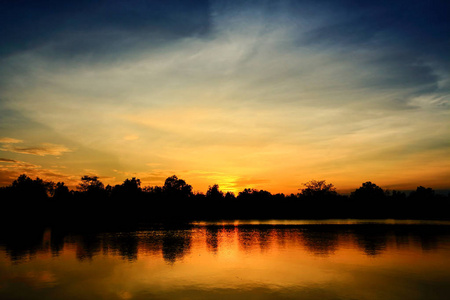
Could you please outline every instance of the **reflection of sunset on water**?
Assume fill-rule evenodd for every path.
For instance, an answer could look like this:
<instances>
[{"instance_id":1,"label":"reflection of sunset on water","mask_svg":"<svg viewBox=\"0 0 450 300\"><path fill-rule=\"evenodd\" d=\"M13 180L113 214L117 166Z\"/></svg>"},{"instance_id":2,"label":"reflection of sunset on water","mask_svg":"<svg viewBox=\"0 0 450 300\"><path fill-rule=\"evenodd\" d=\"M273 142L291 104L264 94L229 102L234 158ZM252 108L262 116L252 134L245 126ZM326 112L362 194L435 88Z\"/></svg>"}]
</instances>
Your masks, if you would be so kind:
<instances>
[{"instance_id":1,"label":"reflection of sunset on water","mask_svg":"<svg viewBox=\"0 0 450 300\"><path fill-rule=\"evenodd\" d=\"M442 230L433 234L433 227L424 227L415 232L414 225L390 225L378 227L371 225L311 225L307 226L241 225L218 224L214 225L197 225L188 228L144 230L135 232L103 233L84 235L62 235L48 230L40 233L39 243L16 249L2 242L1 271L3 282L0 288L0 295L20 284L37 290L44 295L52 290L52 295L57 295L59 289L77 289L82 277L84 288L92 295L99 293L113 298L132 299L153 292L175 298L187 292L196 297L205 292L218 294L245 295L242 291L256 295L281 293L290 297L311 291L311 299L317 299L330 293L343 296L352 294L367 299L375 299L382 294L376 294L374 285L380 285L385 289L392 289L394 295L405 297L417 292L408 280L424 280L428 282L447 282L447 276L441 277L450 266L448 248L450 244L450 230ZM385 276L400 277L400 284L396 286L385 280ZM405 291L407 287L412 288L411 292Z\"/></svg>"}]
</instances>

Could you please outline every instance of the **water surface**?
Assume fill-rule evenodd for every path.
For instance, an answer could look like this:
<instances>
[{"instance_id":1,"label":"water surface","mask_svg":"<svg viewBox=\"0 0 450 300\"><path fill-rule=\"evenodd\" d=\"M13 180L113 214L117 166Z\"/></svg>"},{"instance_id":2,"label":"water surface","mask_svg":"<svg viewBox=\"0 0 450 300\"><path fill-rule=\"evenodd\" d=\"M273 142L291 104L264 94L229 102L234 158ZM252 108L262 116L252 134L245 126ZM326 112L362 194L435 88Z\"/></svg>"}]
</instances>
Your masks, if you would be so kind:
<instances>
[{"instance_id":1,"label":"water surface","mask_svg":"<svg viewBox=\"0 0 450 300\"><path fill-rule=\"evenodd\" d=\"M0 299L300 299L448 299L450 292L450 222L389 221L360 221L334 220L330 221L270 221L200 222L185 226L153 226L131 231L83 233L65 232L49 228L2 233L0 241Z\"/></svg>"}]
</instances>

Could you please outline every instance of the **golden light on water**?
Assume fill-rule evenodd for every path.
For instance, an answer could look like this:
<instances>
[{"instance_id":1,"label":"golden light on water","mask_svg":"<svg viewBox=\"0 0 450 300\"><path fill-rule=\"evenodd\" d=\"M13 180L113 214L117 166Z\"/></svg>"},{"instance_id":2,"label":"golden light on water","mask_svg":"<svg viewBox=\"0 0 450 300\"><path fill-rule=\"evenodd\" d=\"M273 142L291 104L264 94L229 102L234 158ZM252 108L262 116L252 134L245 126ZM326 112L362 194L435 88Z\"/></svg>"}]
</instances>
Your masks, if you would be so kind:
<instances>
[{"instance_id":1,"label":"golden light on water","mask_svg":"<svg viewBox=\"0 0 450 300\"><path fill-rule=\"evenodd\" d=\"M422 297L430 291L426 285L432 283L436 294L430 298L441 299L439 295L448 289L446 273L449 266L448 258L448 233L443 229L433 235L424 236L414 230L419 227L428 232L435 223L387 223L378 221L379 227L367 227L377 232L361 231L359 226L375 226L346 220L337 220L330 223L323 221L290 221L284 225L249 222L205 224L196 224L192 229L143 230L136 232L104 233L94 236L72 235L60 242L60 233L46 232L37 253L16 258L12 261L11 253L0 248L0 272L4 273L0 293L17 293L14 282L20 281L22 291L33 289L36 297L46 296L48 300L69 292L73 297L99 295L114 299L141 298L156 295L174 298L211 296L241 298L255 297L260 298L275 297L298 298L300 294L308 299L322 299L334 296L376 299L387 293L394 299ZM292 222L303 223L294 226ZM12 272L5 273L5 267Z\"/></svg>"}]
</instances>

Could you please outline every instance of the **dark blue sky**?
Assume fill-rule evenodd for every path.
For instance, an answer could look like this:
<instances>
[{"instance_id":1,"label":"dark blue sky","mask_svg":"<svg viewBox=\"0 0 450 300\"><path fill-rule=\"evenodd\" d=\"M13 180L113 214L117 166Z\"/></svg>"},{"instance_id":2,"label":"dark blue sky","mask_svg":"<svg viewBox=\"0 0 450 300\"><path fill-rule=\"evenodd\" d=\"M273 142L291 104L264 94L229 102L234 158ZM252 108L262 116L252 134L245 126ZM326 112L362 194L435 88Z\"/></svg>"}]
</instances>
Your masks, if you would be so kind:
<instances>
[{"instance_id":1,"label":"dark blue sky","mask_svg":"<svg viewBox=\"0 0 450 300\"><path fill-rule=\"evenodd\" d=\"M117 50L114 46L132 47L143 43L142 39L155 39L155 44L192 35L199 36L210 34L212 7L208 1L30 1L8 1L0 1L1 54L5 55L34 48L51 41L61 41L73 35L73 44L57 50L74 54L94 53ZM438 57L449 58L450 14L450 3L446 1L236 1L218 1L213 8L224 9L231 7L237 9L262 10L268 18L282 6L286 8L281 12L281 17L294 24L307 12L309 18L322 15L328 18L323 25L309 32L305 42L318 43L326 47L332 47L351 44L363 46L368 43L378 34L388 35L392 40L386 42L393 45L402 45L424 53ZM103 43L110 43L114 47L106 47ZM151 40L144 43L152 44Z\"/></svg>"}]
</instances>

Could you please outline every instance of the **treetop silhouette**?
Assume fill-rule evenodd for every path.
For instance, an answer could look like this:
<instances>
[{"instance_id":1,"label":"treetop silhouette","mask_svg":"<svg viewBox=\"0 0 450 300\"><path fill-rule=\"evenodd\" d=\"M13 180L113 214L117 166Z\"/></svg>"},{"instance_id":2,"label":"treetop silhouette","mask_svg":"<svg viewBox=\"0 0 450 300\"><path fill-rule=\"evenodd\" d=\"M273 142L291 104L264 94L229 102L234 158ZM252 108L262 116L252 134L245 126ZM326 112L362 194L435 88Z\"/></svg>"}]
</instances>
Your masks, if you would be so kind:
<instances>
[{"instance_id":1,"label":"treetop silhouette","mask_svg":"<svg viewBox=\"0 0 450 300\"><path fill-rule=\"evenodd\" d=\"M217 184L210 186L205 194L192 192L192 186L175 175L168 177L162 186L141 187L141 180L133 177L113 187L104 185L97 176L82 176L76 191L72 191L62 182L55 183L37 178L33 180L23 173L9 186L0 188L1 205L9 218L42 222L46 219L61 222L77 222L81 219L102 222L120 223L153 220L248 219L354 218L401 218L450 219L450 197L437 194L433 189L420 186L408 196L404 192L394 191L390 193L370 181L365 182L348 196L338 194L334 185L323 180L312 180L304 184L297 195L272 194L268 191L247 188L238 193L237 197L231 192L224 193Z\"/></svg>"}]
</instances>

